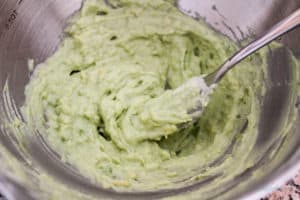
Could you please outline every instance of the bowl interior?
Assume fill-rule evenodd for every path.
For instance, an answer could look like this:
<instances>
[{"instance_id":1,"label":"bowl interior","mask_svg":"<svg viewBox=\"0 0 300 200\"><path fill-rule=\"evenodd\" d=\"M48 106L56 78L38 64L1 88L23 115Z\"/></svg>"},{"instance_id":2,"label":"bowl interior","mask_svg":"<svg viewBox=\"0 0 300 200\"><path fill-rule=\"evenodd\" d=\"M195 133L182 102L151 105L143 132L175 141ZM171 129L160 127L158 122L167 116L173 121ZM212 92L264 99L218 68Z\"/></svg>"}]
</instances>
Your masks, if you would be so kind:
<instances>
[{"instance_id":1,"label":"bowl interior","mask_svg":"<svg viewBox=\"0 0 300 200\"><path fill-rule=\"evenodd\" d=\"M20 107L24 102L24 87L28 82L32 73L28 68L28 59L34 59L36 65L40 63L55 52L64 35L63 31L67 24L67 19L80 9L82 0L59 0L11 0L0 2L0 138L1 154L4 164L0 173L0 191L13 199L20 199L20 195L29 199L35 197L32 186L42 180L30 165L31 161L40 166L39 168L53 177L53 183L67 185L74 190L74 199L80 199L82 194L95 197L106 197L130 199L143 197L145 199L185 194L195 190L200 190L203 185L197 185L177 191L161 193L125 194L119 194L94 185L74 171L70 171L61 163L56 160L55 154L48 149L44 140L40 137L29 138L23 143L19 142L17 132L22 130L12 129L4 125L20 115ZM247 169L228 184L215 192L203 190L202 194L205 199L214 199L222 195L222 199L231 199L235 197L251 198L259 196L275 188L265 188L272 180L281 185L300 165L299 161L300 157L299 147L300 139L299 120L294 118L298 106L297 97L298 71L289 55L290 49L296 57L300 57L300 30L296 30L281 38L282 47L275 50L270 49L268 55L268 65L266 81L266 95L261 98L261 113L259 127L259 136L256 143L255 152L259 158L252 168ZM181 11L198 20L204 20L213 28L229 37L240 45L245 40L257 37L278 21L296 9L300 7L300 2L296 0L271 0L267 1L255 0L250 1L236 0L195 1L180 0L175 3ZM19 164L17 168L8 170L4 167L10 168L11 161ZM13 173L22 174L21 179L14 178ZM291 120L295 120L291 125L287 126ZM22 176L26 178L25 185ZM9 189L11 185L15 189ZM47 189L38 188L43 191ZM28 180L28 176L33 178ZM214 184L210 182L206 184Z\"/></svg>"}]
</instances>

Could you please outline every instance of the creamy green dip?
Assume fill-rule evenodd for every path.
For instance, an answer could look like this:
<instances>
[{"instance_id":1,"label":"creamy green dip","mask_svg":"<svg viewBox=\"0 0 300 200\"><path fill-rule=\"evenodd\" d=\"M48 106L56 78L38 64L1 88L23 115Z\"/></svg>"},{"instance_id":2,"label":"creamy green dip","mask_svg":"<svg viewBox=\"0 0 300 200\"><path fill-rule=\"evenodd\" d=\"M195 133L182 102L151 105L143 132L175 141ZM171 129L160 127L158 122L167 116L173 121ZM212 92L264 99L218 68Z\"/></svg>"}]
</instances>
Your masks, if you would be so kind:
<instances>
[{"instance_id":1,"label":"creamy green dip","mask_svg":"<svg viewBox=\"0 0 300 200\"><path fill-rule=\"evenodd\" d=\"M86 0L77 16L72 19L66 31L66 37L57 52L35 70L32 78L26 89L26 102L22 109L27 122L42 133L53 149L59 153L64 161L70 163L85 176L107 188L113 188L119 190L153 190L167 188L174 188L189 184L207 177L222 173L224 180L234 176L251 164L252 160L247 160L244 153L253 147L257 133L258 101L256 97L261 94L264 59L257 55L241 64L226 75L213 92L200 120L187 128L181 130L177 124L189 122L193 119L187 112L184 98L178 99L171 97L159 98L170 93L187 80L193 77L210 73L232 54L237 48L232 41L217 33L203 23L182 14L174 7L172 1L154 0L129 0L111 1L109 6L101 0ZM235 157L231 157L227 151L234 140L237 145L232 151L236 151ZM171 104L175 109L171 112L164 112ZM222 163L218 165L216 161L221 159ZM194 96L193 92L187 94Z\"/></svg>"}]
</instances>

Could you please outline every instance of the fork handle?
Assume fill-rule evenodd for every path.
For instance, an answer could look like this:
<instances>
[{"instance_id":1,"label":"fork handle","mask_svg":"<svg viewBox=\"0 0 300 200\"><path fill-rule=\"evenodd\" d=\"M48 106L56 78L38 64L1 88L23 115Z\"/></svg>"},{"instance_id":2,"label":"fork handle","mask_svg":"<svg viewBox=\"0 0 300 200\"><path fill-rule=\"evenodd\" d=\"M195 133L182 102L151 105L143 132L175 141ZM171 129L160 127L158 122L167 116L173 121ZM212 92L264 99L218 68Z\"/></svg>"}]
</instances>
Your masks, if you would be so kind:
<instances>
[{"instance_id":1,"label":"fork handle","mask_svg":"<svg viewBox=\"0 0 300 200\"><path fill-rule=\"evenodd\" d=\"M239 63L248 56L258 50L265 46L274 40L278 38L288 32L294 29L300 25L300 9L298 9L287 17L275 25L261 37L253 41L249 44L240 50L236 53L230 58L219 68L217 70L205 77L205 80L208 86L216 83L231 69L237 64Z\"/></svg>"}]
</instances>

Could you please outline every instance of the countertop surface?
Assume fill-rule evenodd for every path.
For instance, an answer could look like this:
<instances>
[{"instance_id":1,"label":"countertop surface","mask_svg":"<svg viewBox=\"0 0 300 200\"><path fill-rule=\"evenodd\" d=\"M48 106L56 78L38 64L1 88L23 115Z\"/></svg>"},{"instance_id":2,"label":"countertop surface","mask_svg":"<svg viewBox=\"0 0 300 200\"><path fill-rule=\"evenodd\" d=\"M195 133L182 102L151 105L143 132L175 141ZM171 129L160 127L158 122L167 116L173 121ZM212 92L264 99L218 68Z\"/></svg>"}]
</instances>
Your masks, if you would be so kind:
<instances>
[{"instance_id":1,"label":"countertop surface","mask_svg":"<svg viewBox=\"0 0 300 200\"><path fill-rule=\"evenodd\" d=\"M294 179L290 180L287 184L275 191L267 197L265 198L260 199L263 200L300 200L300 172Z\"/></svg>"}]
</instances>

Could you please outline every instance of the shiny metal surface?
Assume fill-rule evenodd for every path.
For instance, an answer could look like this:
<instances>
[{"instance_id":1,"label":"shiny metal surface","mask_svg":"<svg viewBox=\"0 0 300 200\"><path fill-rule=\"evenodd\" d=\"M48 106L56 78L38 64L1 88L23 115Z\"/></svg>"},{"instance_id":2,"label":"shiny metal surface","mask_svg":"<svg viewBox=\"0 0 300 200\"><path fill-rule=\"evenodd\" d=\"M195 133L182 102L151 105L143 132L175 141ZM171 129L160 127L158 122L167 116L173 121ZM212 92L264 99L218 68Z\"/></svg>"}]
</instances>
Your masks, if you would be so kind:
<instances>
[{"instance_id":1,"label":"shiny metal surface","mask_svg":"<svg viewBox=\"0 0 300 200\"><path fill-rule=\"evenodd\" d=\"M260 49L279 37L297 27L300 25L300 8L293 13L292 14L281 21L260 37L253 41L249 44L244 47L237 52L222 65L218 69L207 76L205 78L206 83L209 85L215 84L220 81L223 76L231 69L237 64L253 53Z\"/></svg>"},{"instance_id":2,"label":"shiny metal surface","mask_svg":"<svg viewBox=\"0 0 300 200\"><path fill-rule=\"evenodd\" d=\"M26 130L21 127L8 127L6 122L13 122L16 116L21 118L19 110L24 101L24 88L32 73L27 67L28 59L34 59L37 65L55 52L64 35L63 31L67 24L67 20L81 7L82 0L1 0L0 5L0 159L0 190L9 200L44 199L63 194L72 199L152 199L179 196L197 191L201 192L201 199L257 199L270 192L290 178L300 169L300 126L298 118L284 135L282 126L292 119L292 114L299 104L297 100L298 93L295 81L298 75L297 69L293 68L292 62L289 57L286 49L291 49L296 56L300 58L300 31L296 30L281 38L283 47L269 52L268 61L268 71L266 79L266 96L260 97L262 110L260 118L259 136L255 148L259 158L252 168L245 169L243 173L220 188L213 191L204 191L206 184L214 184L211 180L176 190L168 191L137 193L118 193L110 190L106 190L84 178L75 170L59 161L56 154L49 148L42 137L26 138ZM300 2L296 0L254 0L250 1L238 0L219 0L211 1L197 0L193 1L185 0L178 0L177 5L181 10L197 19L201 18L211 25L211 26L239 43L243 39L256 38L276 23L300 7ZM51 175L52 179L45 181L42 175L43 173ZM24 137L26 142L20 143L18 137ZM192 199L199 199L199 196L188 196ZM19 135L13 134L18 131Z\"/></svg>"}]
</instances>

